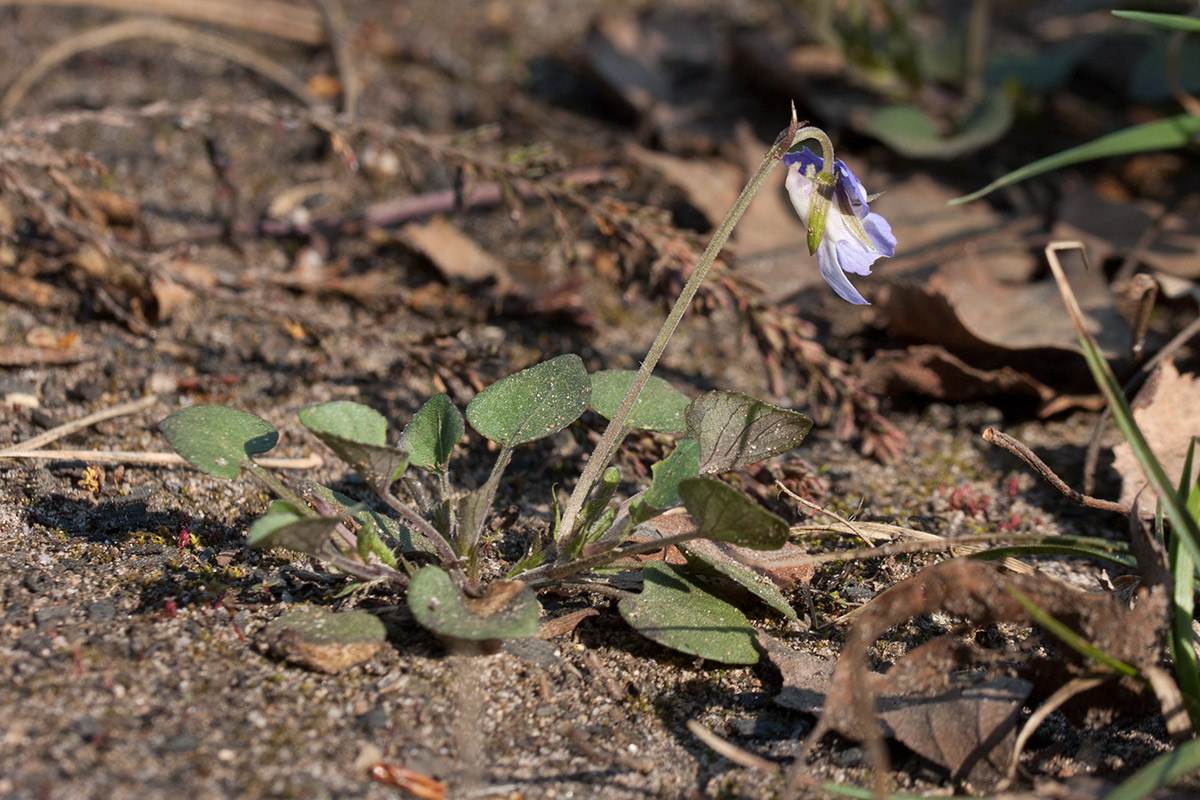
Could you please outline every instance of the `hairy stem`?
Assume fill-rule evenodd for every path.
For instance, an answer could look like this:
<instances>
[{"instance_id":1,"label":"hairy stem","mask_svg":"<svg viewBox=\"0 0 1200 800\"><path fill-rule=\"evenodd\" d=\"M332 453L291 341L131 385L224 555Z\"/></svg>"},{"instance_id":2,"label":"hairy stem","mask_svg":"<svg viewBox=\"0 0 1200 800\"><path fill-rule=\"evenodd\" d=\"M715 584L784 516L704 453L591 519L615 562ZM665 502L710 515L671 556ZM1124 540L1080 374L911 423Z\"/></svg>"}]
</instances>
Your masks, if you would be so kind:
<instances>
[{"instance_id":1,"label":"hairy stem","mask_svg":"<svg viewBox=\"0 0 1200 800\"><path fill-rule=\"evenodd\" d=\"M570 542L575 535L576 521L597 481L610 462L626 431L625 424L636 402L692 300L698 292L710 268L752 200L775 166L796 143L811 138L821 143L826 169L832 170L833 148L828 136L815 127L801 127L793 110L792 122L775 141L714 234L649 350L617 413L613 416L585 467L564 509L556 537L558 543ZM561 550L570 553L570 547Z\"/></svg>"}]
</instances>

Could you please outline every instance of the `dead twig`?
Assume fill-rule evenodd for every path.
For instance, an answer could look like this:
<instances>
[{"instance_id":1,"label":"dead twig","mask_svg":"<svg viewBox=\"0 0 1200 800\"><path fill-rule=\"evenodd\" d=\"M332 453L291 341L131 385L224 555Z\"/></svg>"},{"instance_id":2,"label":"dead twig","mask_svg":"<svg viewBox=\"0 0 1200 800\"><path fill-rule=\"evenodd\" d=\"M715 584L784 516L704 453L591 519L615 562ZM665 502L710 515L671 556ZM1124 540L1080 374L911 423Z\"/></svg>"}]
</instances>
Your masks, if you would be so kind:
<instances>
[{"instance_id":1,"label":"dead twig","mask_svg":"<svg viewBox=\"0 0 1200 800\"><path fill-rule=\"evenodd\" d=\"M719 736L694 719L689 719L686 724L689 731L717 754L740 766L769 774L777 774L780 770L780 765L774 762L751 753L735 745Z\"/></svg>"},{"instance_id":2,"label":"dead twig","mask_svg":"<svg viewBox=\"0 0 1200 800\"><path fill-rule=\"evenodd\" d=\"M1041 724L1056 710L1077 695L1095 688L1117 677L1110 670L1077 677L1060 687L1030 715L1016 739L1012 757L1007 774L993 790L1000 792L1007 790L1015 779L1020 765L1020 756L1028 740Z\"/></svg>"},{"instance_id":3,"label":"dead twig","mask_svg":"<svg viewBox=\"0 0 1200 800\"><path fill-rule=\"evenodd\" d=\"M346 16L340 0L315 0L325 23L325 27L339 77L341 87L342 111L350 119L358 115L359 77L348 41Z\"/></svg>"},{"instance_id":4,"label":"dead twig","mask_svg":"<svg viewBox=\"0 0 1200 800\"><path fill-rule=\"evenodd\" d=\"M57 426L23 442L4 448L0 448L0 457L9 456L12 452L37 450L57 440L105 420L134 414L149 408L159 400L156 395L151 394L141 399L110 407L73 421Z\"/></svg>"},{"instance_id":5,"label":"dead twig","mask_svg":"<svg viewBox=\"0 0 1200 800\"><path fill-rule=\"evenodd\" d=\"M0 458L69 461L79 461L91 463L116 463L171 466L184 465L190 463L177 454L165 452L147 452L114 450L6 450L0 454ZM254 462L261 466L276 469L309 470L321 467L325 463L321 457L314 455L302 458L256 458Z\"/></svg>"},{"instance_id":6,"label":"dead twig","mask_svg":"<svg viewBox=\"0 0 1200 800\"><path fill-rule=\"evenodd\" d=\"M1092 497L1074 490L1060 478L1037 456L1026 446L1014 438L989 426L982 434L983 440L1001 447L1019 458L1038 473L1042 478L1070 500L1086 507L1128 515L1131 510L1128 505Z\"/></svg>"},{"instance_id":7,"label":"dead twig","mask_svg":"<svg viewBox=\"0 0 1200 800\"><path fill-rule=\"evenodd\" d=\"M315 47L326 42L321 16L310 7L273 0L257 0L253 3L247 3L242 0L206 0L200 3L193 0L0 0L0 6L27 6L31 7L62 6L93 8L115 11L151 13L261 33Z\"/></svg>"},{"instance_id":8,"label":"dead twig","mask_svg":"<svg viewBox=\"0 0 1200 800\"><path fill-rule=\"evenodd\" d=\"M309 91L306 85L283 66L263 56L254 50L223 37L202 32L183 24L150 18L125 20L89 30L58 42L43 52L36 61L16 78L0 100L0 119L7 119L24 97L46 74L65 61L80 53L131 39L146 38L178 46L207 52L236 63L272 81L310 107L320 103Z\"/></svg>"},{"instance_id":9,"label":"dead twig","mask_svg":"<svg viewBox=\"0 0 1200 800\"><path fill-rule=\"evenodd\" d=\"M103 421L140 412L149 408L157 402L157 396L149 395L140 399L108 408L53 428L28 440L0 449L0 459L26 459L72 461L81 461L91 463L122 463L156 465L176 465L189 463L175 453L148 453L136 451L104 450L46 450L42 448L51 443ZM318 468L323 465L323 460L316 455L303 458L266 458L256 459L256 463L268 468L306 470Z\"/></svg>"}]
</instances>

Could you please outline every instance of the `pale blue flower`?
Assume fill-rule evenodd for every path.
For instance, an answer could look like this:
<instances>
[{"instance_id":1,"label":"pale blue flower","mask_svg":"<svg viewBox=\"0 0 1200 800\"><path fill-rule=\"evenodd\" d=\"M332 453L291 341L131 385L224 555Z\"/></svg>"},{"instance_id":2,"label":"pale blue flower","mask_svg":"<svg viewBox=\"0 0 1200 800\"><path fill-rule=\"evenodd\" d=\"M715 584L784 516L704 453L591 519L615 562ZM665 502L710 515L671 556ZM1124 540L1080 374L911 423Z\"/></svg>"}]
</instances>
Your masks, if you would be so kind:
<instances>
[{"instance_id":1,"label":"pale blue flower","mask_svg":"<svg viewBox=\"0 0 1200 800\"><path fill-rule=\"evenodd\" d=\"M837 294L848 302L862 305L869 304L847 279L846 274L868 275L874 262L882 256L893 257L897 241L888 222L881 215L869 212L867 195L860 181L843 161L835 159L833 176L822 172L823 158L805 148L797 152L787 154L783 160L788 169L786 188L794 208L809 231L810 252L815 252L820 273Z\"/></svg>"}]
</instances>

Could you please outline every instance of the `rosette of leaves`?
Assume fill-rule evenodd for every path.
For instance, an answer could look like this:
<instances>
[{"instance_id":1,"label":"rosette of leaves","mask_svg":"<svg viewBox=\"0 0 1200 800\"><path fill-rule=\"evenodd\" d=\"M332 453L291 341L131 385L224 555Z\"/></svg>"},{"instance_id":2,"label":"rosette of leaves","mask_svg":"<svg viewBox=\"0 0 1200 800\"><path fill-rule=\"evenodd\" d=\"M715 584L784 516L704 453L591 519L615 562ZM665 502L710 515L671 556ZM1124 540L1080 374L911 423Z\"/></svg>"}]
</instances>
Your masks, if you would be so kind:
<instances>
[{"instance_id":1,"label":"rosette of leaves","mask_svg":"<svg viewBox=\"0 0 1200 800\"><path fill-rule=\"evenodd\" d=\"M704 539L758 549L780 548L788 536L788 524L713 476L792 449L812 426L807 417L734 392L712 392L692 401L662 380L653 377L624 427L680 436L671 455L652 467L651 483L631 496L618 499L619 475L610 467L574 529L536 543L503 581L481 582L482 536L502 477L516 447L557 434L591 408L610 418L633 380L633 372L609 371L588 375L578 356L566 355L532 366L489 385L467 405L465 417L445 394L434 396L416 412L393 445L388 444L387 421L377 411L356 403L337 401L300 409L299 421L359 475L383 503L370 507L324 486L310 485L295 493L254 460L277 444L279 433L265 420L237 409L202 405L177 411L159 424L170 445L196 468L225 480L248 474L280 497L249 530L251 547L279 547L316 556L361 581L385 581L404 588L416 622L449 640L485 641L526 636L535 632L539 610L534 590L584 576L596 582L631 563L643 574L643 591L620 600L621 615L644 636L676 650L728 663L750 663L758 659L751 622L729 598L730 590L759 597L767 608L795 617L785 598L747 568L688 541ZM471 491L456 490L450 467L467 426L499 447L489 478ZM687 565L631 562L630 558L676 545L687 558ZM685 526L664 536L653 521L671 509Z\"/></svg>"}]
</instances>

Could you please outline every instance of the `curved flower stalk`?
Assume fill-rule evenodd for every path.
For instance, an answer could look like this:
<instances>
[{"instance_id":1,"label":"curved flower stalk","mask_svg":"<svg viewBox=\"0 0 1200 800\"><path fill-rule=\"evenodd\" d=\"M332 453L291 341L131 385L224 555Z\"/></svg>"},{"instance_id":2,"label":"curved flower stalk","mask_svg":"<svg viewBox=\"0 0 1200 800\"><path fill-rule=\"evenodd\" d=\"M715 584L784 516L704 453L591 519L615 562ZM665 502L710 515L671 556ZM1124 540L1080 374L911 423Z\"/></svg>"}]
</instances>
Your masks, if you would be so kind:
<instances>
[{"instance_id":1,"label":"curved flower stalk","mask_svg":"<svg viewBox=\"0 0 1200 800\"><path fill-rule=\"evenodd\" d=\"M869 211L867 194L861 182L842 160L833 159L833 173L825 169L826 159L804 148L784 156L783 161L788 168L786 188L794 208L809 231L808 241L810 253L815 253L822 276L839 296L850 303L862 305L869 304L849 281L845 274L868 275L874 262L880 257L893 255L897 241L887 221L880 215Z\"/></svg>"},{"instance_id":2,"label":"curved flower stalk","mask_svg":"<svg viewBox=\"0 0 1200 800\"><path fill-rule=\"evenodd\" d=\"M576 530L576 521L625 434L624 425L672 335L733 229L776 164L782 161L790 169L785 183L794 206L808 229L809 252L817 255L820 272L839 296L852 303L868 304L844 275L845 271L869 275L871 264L881 256L893 256L896 240L888 223L879 215L868 212L868 197L861 183L844 162L835 159L831 140L823 130L798 122L793 105L791 125L780 134L715 232L655 339L625 397L594 450L559 518L554 538L569 553L581 532ZM818 157L806 148L793 154L787 151L804 140L818 141L824 157ZM835 172L824 171L827 164L833 164Z\"/></svg>"}]
</instances>

